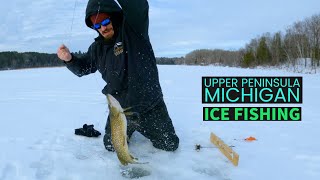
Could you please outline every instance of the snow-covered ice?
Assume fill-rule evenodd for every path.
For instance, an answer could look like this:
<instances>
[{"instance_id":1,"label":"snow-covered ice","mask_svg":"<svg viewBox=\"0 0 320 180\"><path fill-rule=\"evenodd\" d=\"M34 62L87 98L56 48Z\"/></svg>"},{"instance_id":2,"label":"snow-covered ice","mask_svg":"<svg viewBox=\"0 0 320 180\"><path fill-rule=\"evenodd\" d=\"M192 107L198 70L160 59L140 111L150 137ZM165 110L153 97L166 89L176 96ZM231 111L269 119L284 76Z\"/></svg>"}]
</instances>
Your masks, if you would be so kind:
<instances>
[{"instance_id":1,"label":"snow-covered ice","mask_svg":"<svg viewBox=\"0 0 320 180\"><path fill-rule=\"evenodd\" d=\"M177 133L180 138L180 146L176 152L167 152L153 148L151 143L139 133L135 133L131 139L129 147L133 155L143 162L149 162L149 164L137 166L152 173L140 179L177 179L186 180L190 179L243 180L281 180L285 179L296 180L302 179L315 180L320 179L320 144L318 139L320 126L319 104L320 74L297 74L279 70L249 69L207 66L170 66L160 65L159 69L160 79L166 103ZM107 152L104 148L102 140L103 136L96 138L89 138L74 135L74 129L80 127L85 123L94 125L96 129L103 133L108 113L106 99L101 91L104 85L99 73L80 78L75 76L65 68L44 68L40 69L32 69L5 71L0 71L0 153L0 180L47 179L70 180L95 179L99 180L112 179L125 179L121 174L122 169L115 153ZM201 76L303 76L303 104L290 105L302 107L302 122L202 122L202 106L208 106L201 103ZM214 147L209 140L210 132L214 132L229 145L235 145L234 150L240 155L239 166L235 167L215 148L202 149L198 152L194 150L194 144L200 144L204 146ZM249 143L241 140L249 136L257 137L257 141ZM291 106L274 104L262 106ZM239 106L231 104L223 105L216 106Z\"/></svg>"}]
</instances>

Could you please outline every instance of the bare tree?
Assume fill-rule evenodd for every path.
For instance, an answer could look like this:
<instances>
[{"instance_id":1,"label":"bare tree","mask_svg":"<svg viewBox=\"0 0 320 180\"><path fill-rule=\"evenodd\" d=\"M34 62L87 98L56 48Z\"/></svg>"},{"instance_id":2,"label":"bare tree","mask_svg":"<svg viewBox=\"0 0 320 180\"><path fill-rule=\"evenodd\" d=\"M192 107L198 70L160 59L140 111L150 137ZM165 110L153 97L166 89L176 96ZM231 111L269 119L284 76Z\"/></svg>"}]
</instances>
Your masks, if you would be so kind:
<instances>
[{"instance_id":1,"label":"bare tree","mask_svg":"<svg viewBox=\"0 0 320 180\"><path fill-rule=\"evenodd\" d=\"M315 66L317 62L317 66L319 66L320 54L320 14L317 15L315 15L310 18L306 19L307 29L307 35L310 45L311 55L312 61L312 65Z\"/></svg>"}]
</instances>

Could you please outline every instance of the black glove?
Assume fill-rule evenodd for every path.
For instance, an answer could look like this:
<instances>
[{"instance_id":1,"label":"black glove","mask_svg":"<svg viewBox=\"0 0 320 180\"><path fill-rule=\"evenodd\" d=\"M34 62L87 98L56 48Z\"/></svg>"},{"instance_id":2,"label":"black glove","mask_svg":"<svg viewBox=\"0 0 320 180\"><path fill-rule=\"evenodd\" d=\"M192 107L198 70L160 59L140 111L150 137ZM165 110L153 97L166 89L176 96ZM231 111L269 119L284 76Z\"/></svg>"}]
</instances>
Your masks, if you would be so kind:
<instances>
[{"instance_id":1,"label":"black glove","mask_svg":"<svg viewBox=\"0 0 320 180\"><path fill-rule=\"evenodd\" d=\"M90 137L97 137L102 134L98 131L94 129L94 125L89 125L85 124L84 123L83 128L81 128L75 129L75 133L76 135L80 135Z\"/></svg>"}]
</instances>

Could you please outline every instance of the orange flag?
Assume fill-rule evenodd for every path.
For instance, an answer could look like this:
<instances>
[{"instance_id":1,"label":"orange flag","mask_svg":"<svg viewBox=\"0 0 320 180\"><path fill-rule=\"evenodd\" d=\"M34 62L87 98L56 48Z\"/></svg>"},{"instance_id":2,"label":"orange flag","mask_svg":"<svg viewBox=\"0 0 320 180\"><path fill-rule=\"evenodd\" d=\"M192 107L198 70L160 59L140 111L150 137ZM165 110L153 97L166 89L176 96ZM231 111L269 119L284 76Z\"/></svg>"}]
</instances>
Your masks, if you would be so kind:
<instances>
[{"instance_id":1,"label":"orange flag","mask_svg":"<svg viewBox=\"0 0 320 180\"><path fill-rule=\"evenodd\" d=\"M250 137L244 139L244 140L249 142L257 140L255 137L250 136Z\"/></svg>"}]
</instances>

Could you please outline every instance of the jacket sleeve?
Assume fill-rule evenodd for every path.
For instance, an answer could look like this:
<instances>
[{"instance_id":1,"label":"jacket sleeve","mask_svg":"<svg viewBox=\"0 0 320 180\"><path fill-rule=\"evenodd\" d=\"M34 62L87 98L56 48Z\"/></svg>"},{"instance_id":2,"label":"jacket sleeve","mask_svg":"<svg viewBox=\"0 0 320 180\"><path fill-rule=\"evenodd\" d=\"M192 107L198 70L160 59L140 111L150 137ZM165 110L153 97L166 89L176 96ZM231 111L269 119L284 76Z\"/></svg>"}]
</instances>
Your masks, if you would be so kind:
<instances>
[{"instance_id":1,"label":"jacket sleeve","mask_svg":"<svg viewBox=\"0 0 320 180\"><path fill-rule=\"evenodd\" d=\"M145 37L149 39L148 33L149 23L149 5L147 0L118 0L118 1L121 6L126 20L128 24L134 28L137 32L142 34Z\"/></svg>"},{"instance_id":2,"label":"jacket sleeve","mask_svg":"<svg viewBox=\"0 0 320 180\"><path fill-rule=\"evenodd\" d=\"M72 55L72 58L70 62L65 62L66 65L69 70L73 73L79 77L90 74L91 73L95 73L97 70L96 61L92 55L92 45L91 45L88 50L88 51L85 55L80 58L76 57L77 56Z\"/></svg>"}]
</instances>

